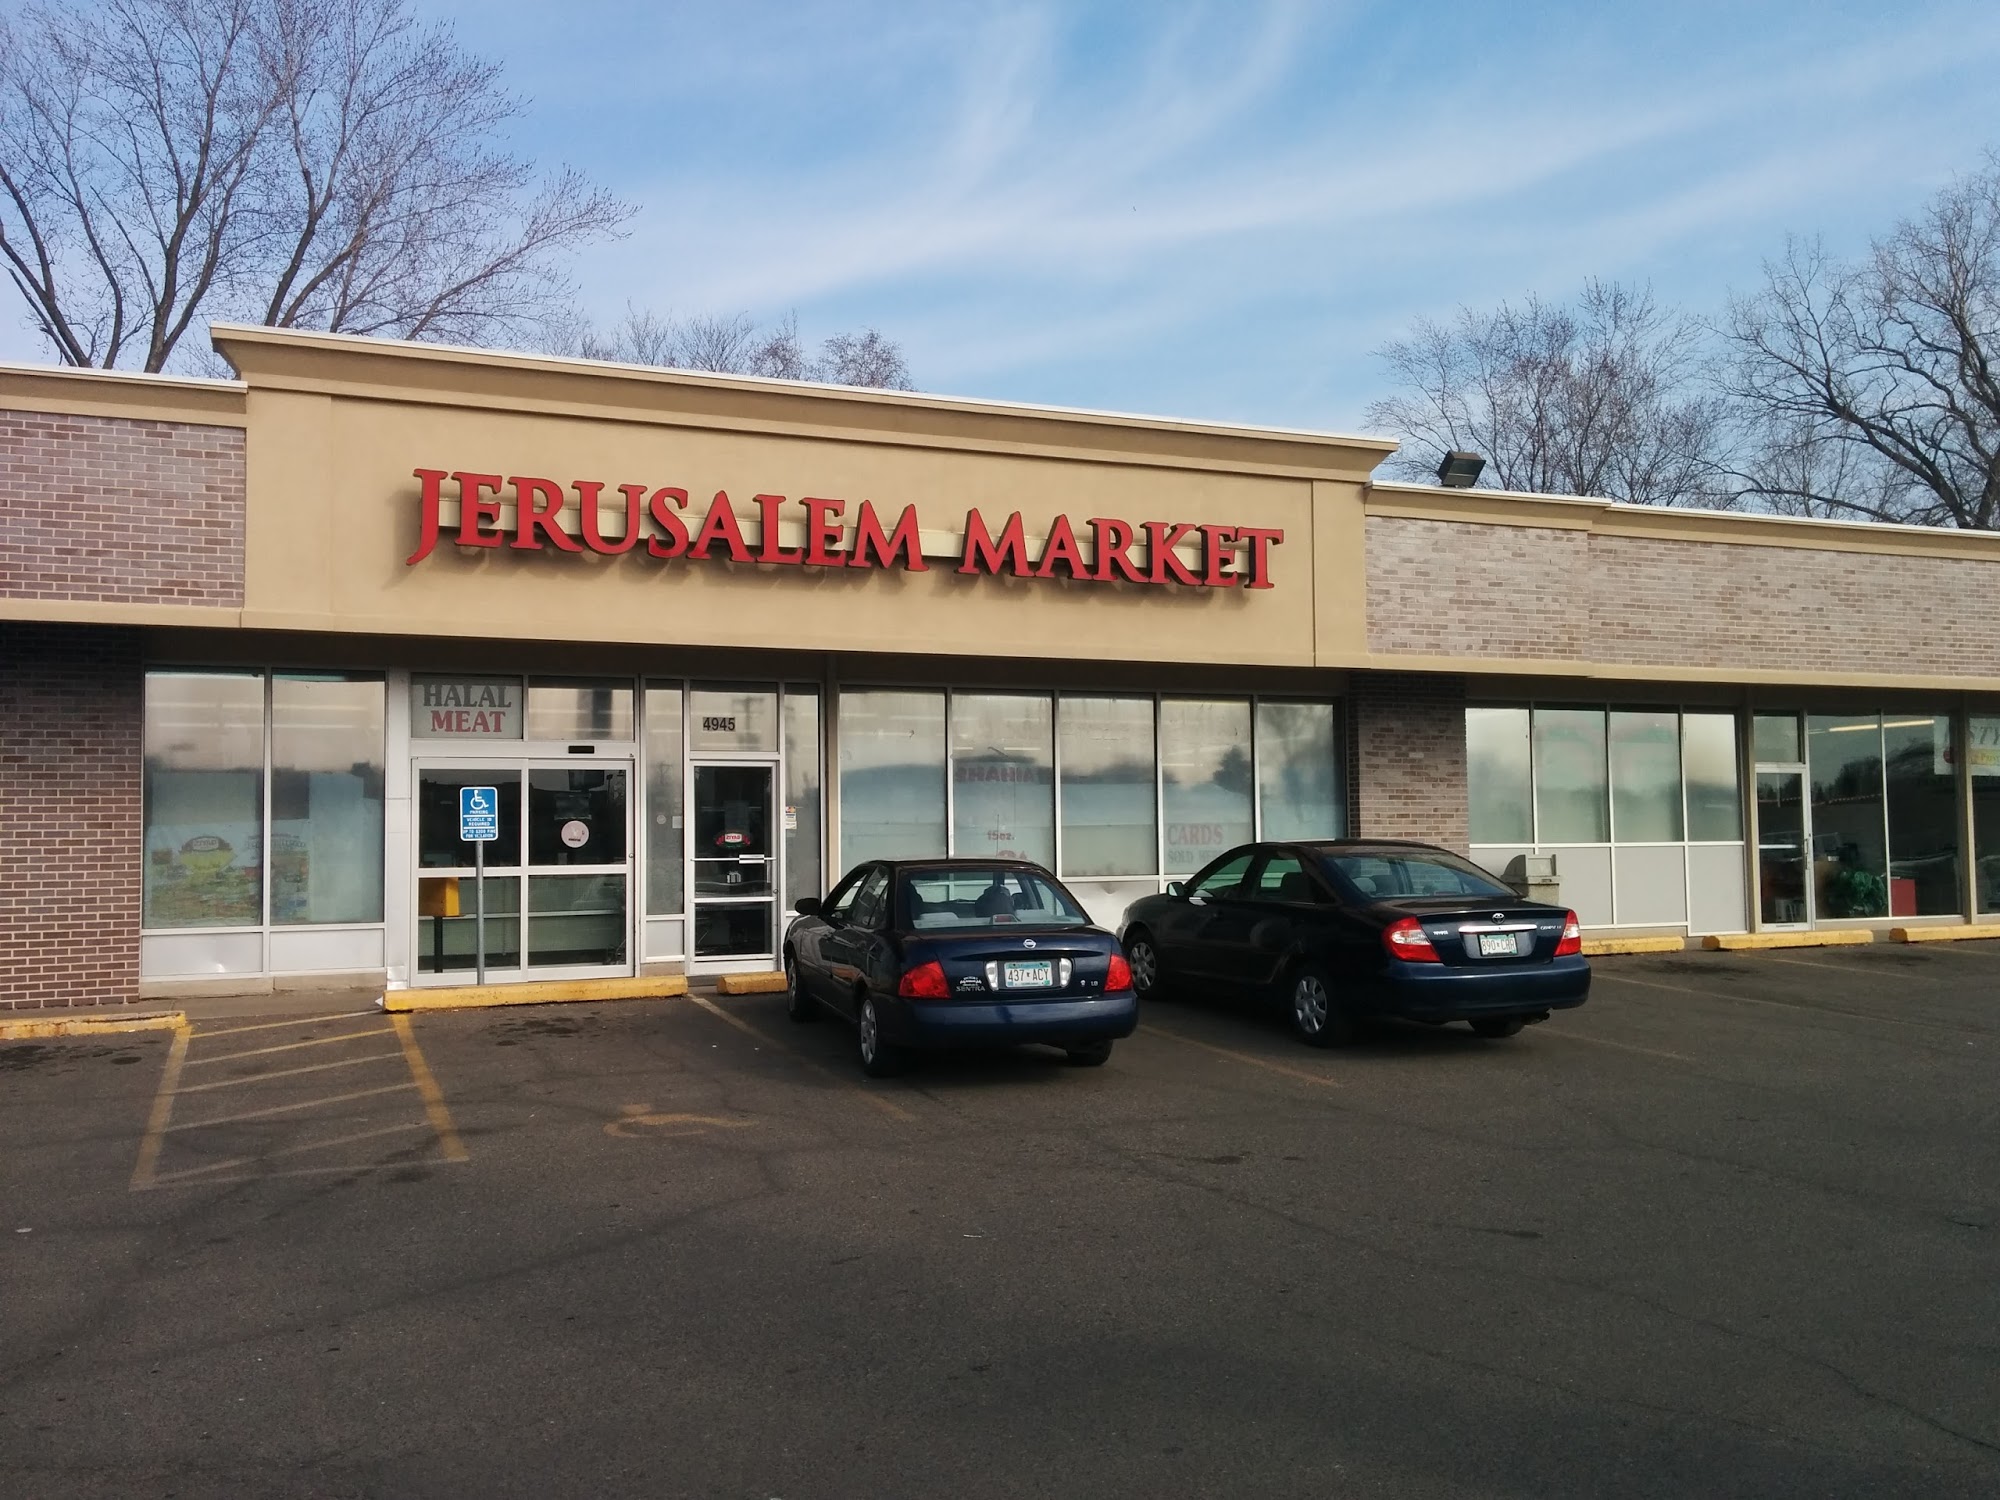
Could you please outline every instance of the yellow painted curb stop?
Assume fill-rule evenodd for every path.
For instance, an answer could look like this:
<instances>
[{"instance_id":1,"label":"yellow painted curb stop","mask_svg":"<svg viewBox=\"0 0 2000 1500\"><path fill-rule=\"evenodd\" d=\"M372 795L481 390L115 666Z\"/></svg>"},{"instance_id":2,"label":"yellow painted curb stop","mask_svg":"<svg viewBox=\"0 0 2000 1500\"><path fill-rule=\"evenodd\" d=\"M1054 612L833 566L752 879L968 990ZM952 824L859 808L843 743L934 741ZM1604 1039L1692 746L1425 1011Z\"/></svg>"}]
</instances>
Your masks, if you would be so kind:
<instances>
[{"instance_id":1,"label":"yellow painted curb stop","mask_svg":"<svg viewBox=\"0 0 2000 1500\"><path fill-rule=\"evenodd\" d=\"M785 975L781 972L725 974L716 979L716 992L721 995L739 995L783 992L787 987Z\"/></svg>"},{"instance_id":2,"label":"yellow painted curb stop","mask_svg":"<svg viewBox=\"0 0 2000 1500\"><path fill-rule=\"evenodd\" d=\"M384 1012L402 1013L672 997L687 994L687 981L684 975L665 975L652 977L539 981L522 983L395 990L385 992L379 1003Z\"/></svg>"},{"instance_id":3,"label":"yellow painted curb stop","mask_svg":"<svg viewBox=\"0 0 2000 1500\"><path fill-rule=\"evenodd\" d=\"M1586 957L1679 952L1685 948L1685 939L1676 935L1658 935L1621 938L1584 939L1581 950Z\"/></svg>"},{"instance_id":4,"label":"yellow painted curb stop","mask_svg":"<svg viewBox=\"0 0 2000 1500\"><path fill-rule=\"evenodd\" d=\"M84 1037L158 1030L174 1030L186 1025L185 1012L174 1010L131 1014L89 1015L67 1015L58 1019L45 1016L34 1020L0 1020L0 1041L25 1040L64 1037Z\"/></svg>"},{"instance_id":5,"label":"yellow painted curb stop","mask_svg":"<svg viewBox=\"0 0 2000 1500\"><path fill-rule=\"evenodd\" d=\"M1710 950L1745 951L1873 944L1876 935L1870 930L1856 929L1842 929L1810 932L1772 932L1712 935L1703 938L1703 946Z\"/></svg>"},{"instance_id":6,"label":"yellow painted curb stop","mask_svg":"<svg viewBox=\"0 0 2000 1500\"><path fill-rule=\"evenodd\" d=\"M1919 943L1985 939L2000 939L2000 924L1982 923L1950 926L1898 927L1890 929L1890 940L1899 943Z\"/></svg>"}]
</instances>

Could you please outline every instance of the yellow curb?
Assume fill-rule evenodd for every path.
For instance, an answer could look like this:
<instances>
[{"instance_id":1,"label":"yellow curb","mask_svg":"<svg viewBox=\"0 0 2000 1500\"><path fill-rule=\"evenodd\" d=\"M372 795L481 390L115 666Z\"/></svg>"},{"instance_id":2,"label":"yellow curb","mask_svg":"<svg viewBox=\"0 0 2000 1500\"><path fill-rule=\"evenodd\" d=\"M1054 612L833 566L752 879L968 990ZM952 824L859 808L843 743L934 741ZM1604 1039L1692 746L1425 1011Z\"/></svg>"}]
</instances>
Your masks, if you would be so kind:
<instances>
[{"instance_id":1,"label":"yellow curb","mask_svg":"<svg viewBox=\"0 0 2000 1500\"><path fill-rule=\"evenodd\" d=\"M1622 938L1584 939L1581 950L1585 956L1603 956L1679 952L1685 948L1685 938L1673 935L1657 935Z\"/></svg>"},{"instance_id":2,"label":"yellow curb","mask_svg":"<svg viewBox=\"0 0 2000 1500\"><path fill-rule=\"evenodd\" d=\"M674 997L687 994L687 980L682 974L633 978L589 979L397 990L386 992L379 1002L385 1013L489 1008L528 1005Z\"/></svg>"},{"instance_id":3,"label":"yellow curb","mask_svg":"<svg viewBox=\"0 0 2000 1500\"><path fill-rule=\"evenodd\" d=\"M782 992L787 988L785 977L782 972L742 973L720 975L716 981L716 992L721 995L740 995Z\"/></svg>"},{"instance_id":4,"label":"yellow curb","mask_svg":"<svg viewBox=\"0 0 2000 1500\"><path fill-rule=\"evenodd\" d=\"M1890 929L1890 940L1899 943L1945 942L1972 939L2000 939L2000 924L1983 923L1952 926L1898 927Z\"/></svg>"},{"instance_id":5,"label":"yellow curb","mask_svg":"<svg viewBox=\"0 0 2000 1500\"><path fill-rule=\"evenodd\" d=\"M1775 932L1711 935L1703 938L1703 947L1710 950L1740 951L1872 944L1876 935L1869 929L1841 929L1812 932Z\"/></svg>"},{"instance_id":6,"label":"yellow curb","mask_svg":"<svg viewBox=\"0 0 2000 1500\"><path fill-rule=\"evenodd\" d=\"M12 1020L0 1021L0 1041L100 1035L158 1030L173 1030L185 1025L185 1012L175 1010L142 1013L135 1015L102 1015L66 1016L60 1019Z\"/></svg>"}]
</instances>

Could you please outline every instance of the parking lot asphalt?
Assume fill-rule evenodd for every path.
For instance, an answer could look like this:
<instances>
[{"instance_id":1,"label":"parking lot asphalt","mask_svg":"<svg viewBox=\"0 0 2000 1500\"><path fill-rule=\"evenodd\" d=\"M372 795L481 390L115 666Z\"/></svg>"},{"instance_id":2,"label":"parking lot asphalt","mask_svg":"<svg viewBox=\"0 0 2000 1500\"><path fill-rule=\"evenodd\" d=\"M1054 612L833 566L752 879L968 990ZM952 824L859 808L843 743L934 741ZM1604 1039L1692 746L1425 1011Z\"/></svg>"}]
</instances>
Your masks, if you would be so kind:
<instances>
[{"instance_id":1,"label":"parking lot asphalt","mask_svg":"<svg viewBox=\"0 0 2000 1500\"><path fill-rule=\"evenodd\" d=\"M1158 1004L1102 1070L1034 1051L934 1060L901 1081L862 1081L846 1027L788 1023L777 995L421 1016L399 1028L379 1013L199 1022L184 1034L0 1045L0 1493L41 1496L1502 1496L1993 1496L2000 1471L2000 943L1600 959L1592 1003L1501 1043L1456 1028L1384 1027L1340 1053L1299 1048L1276 1018L1194 1000Z\"/></svg>"}]
</instances>

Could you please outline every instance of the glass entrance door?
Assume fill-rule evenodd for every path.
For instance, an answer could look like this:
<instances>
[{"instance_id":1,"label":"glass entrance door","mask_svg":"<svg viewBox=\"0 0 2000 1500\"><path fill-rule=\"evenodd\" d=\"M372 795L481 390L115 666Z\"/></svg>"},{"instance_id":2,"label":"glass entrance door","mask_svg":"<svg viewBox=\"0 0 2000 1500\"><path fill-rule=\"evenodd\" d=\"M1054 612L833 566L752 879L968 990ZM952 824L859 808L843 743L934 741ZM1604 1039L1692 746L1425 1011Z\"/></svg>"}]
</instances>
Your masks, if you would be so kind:
<instances>
[{"instance_id":1,"label":"glass entrance door","mask_svg":"<svg viewBox=\"0 0 2000 1500\"><path fill-rule=\"evenodd\" d=\"M632 973L630 761L417 764L417 876L413 976L417 982L464 982L476 969L474 846L459 839L459 789L465 786L493 785L499 793L499 838L487 844L484 888L486 969L489 981L627 975Z\"/></svg>"},{"instance_id":2,"label":"glass entrance door","mask_svg":"<svg viewBox=\"0 0 2000 1500\"><path fill-rule=\"evenodd\" d=\"M778 875L773 824L775 769L774 764L697 763L693 766L690 820L694 933L693 960L740 967L758 959L775 963Z\"/></svg>"},{"instance_id":3,"label":"glass entrance door","mask_svg":"<svg viewBox=\"0 0 2000 1500\"><path fill-rule=\"evenodd\" d=\"M1804 926L1811 921L1810 889L1807 874L1806 810L1803 790L1804 774L1799 770L1759 771L1756 776L1760 917L1762 926Z\"/></svg>"}]
</instances>

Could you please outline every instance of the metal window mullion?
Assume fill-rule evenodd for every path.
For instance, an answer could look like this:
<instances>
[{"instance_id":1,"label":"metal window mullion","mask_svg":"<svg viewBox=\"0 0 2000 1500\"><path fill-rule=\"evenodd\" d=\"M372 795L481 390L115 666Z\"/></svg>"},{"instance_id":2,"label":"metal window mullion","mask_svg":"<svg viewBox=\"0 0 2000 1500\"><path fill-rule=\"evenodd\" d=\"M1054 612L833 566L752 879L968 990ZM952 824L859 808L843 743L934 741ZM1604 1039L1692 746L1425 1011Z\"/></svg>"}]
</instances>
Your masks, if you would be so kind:
<instances>
[{"instance_id":1,"label":"metal window mullion","mask_svg":"<svg viewBox=\"0 0 2000 1500\"><path fill-rule=\"evenodd\" d=\"M947 687L943 692L944 724L943 764L945 803L945 853L948 858L955 853L957 841L955 797L955 700L956 692Z\"/></svg>"},{"instance_id":2,"label":"metal window mullion","mask_svg":"<svg viewBox=\"0 0 2000 1500\"><path fill-rule=\"evenodd\" d=\"M272 827L274 672L262 670L263 730L263 772L260 789L262 836L260 855L261 917L260 950L260 974L272 973L271 908L272 865Z\"/></svg>"},{"instance_id":3,"label":"metal window mullion","mask_svg":"<svg viewBox=\"0 0 2000 1500\"><path fill-rule=\"evenodd\" d=\"M1163 696L1157 691L1151 694L1154 726L1154 751L1153 760L1155 776L1156 854L1160 874L1156 883L1162 890L1168 882L1171 872L1168 862L1167 843L1167 827L1164 814L1164 731Z\"/></svg>"},{"instance_id":4,"label":"metal window mullion","mask_svg":"<svg viewBox=\"0 0 2000 1500\"><path fill-rule=\"evenodd\" d=\"M1259 728L1259 695L1252 693L1249 698L1249 706L1252 770L1253 842L1260 842L1264 839L1262 804L1262 758L1263 750Z\"/></svg>"},{"instance_id":5,"label":"metal window mullion","mask_svg":"<svg viewBox=\"0 0 2000 1500\"><path fill-rule=\"evenodd\" d=\"M1052 689L1050 693L1051 711L1051 785L1053 832L1052 842L1054 867L1059 879L1068 877L1064 859L1064 818L1062 788L1063 757L1061 744L1062 734L1062 693Z\"/></svg>"}]
</instances>

